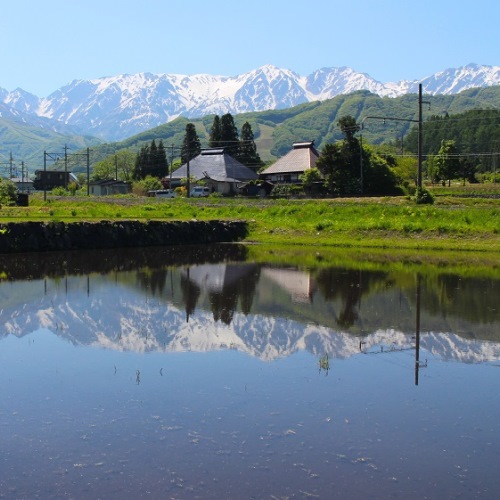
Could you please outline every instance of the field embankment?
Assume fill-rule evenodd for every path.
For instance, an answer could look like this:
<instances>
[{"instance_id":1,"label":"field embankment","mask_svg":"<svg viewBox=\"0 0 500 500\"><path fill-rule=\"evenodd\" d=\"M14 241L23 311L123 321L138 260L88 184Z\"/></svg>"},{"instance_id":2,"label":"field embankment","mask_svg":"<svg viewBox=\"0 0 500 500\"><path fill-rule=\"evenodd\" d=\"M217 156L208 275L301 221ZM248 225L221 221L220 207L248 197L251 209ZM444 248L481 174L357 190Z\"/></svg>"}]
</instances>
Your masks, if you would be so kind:
<instances>
[{"instance_id":1,"label":"field embankment","mask_svg":"<svg viewBox=\"0 0 500 500\"><path fill-rule=\"evenodd\" d=\"M233 198L180 199L161 200L137 197L99 198L76 197L72 199L51 197L46 201L32 197L29 207L3 207L0 211L0 223L33 221L60 222L122 221L127 220L144 221L205 221L212 220L227 221L242 220L248 223L247 242L274 244L401 249L426 249L500 252L500 200L496 198L461 198L445 196L439 198L434 205L417 205L403 197L308 200L304 199L255 199Z\"/></svg>"}]
</instances>

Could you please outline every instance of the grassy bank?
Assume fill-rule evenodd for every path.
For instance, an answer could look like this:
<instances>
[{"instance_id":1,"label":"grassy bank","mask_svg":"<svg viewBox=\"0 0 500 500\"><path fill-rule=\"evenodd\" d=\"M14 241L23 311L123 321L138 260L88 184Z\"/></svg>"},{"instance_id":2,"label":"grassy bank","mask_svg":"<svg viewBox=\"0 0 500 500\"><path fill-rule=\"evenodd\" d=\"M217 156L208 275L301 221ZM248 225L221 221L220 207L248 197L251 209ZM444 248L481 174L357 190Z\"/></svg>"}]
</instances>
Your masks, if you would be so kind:
<instances>
[{"instance_id":1,"label":"grassy bank","mask_svg":"<svg viewBox=\"0 0 500 500\"><path fill-rule=\"evenodd\" d=\"M250 233L246 241L261 243L348 247L402 249L428 249L496 252L500 251L500 199L474 198L439 197L434 205L418 206L406 198L378 198L311 200L282 200L230 198L184 199L162 200L135 197L97 198L77 197L72 199L48 197L47 202L41 197L32 196L29 207L3 207L0 211L0 222L36 220L52 221L77 221L135 219L140 220L243 219L249 222Z\"/></svg>"}]
</instances>

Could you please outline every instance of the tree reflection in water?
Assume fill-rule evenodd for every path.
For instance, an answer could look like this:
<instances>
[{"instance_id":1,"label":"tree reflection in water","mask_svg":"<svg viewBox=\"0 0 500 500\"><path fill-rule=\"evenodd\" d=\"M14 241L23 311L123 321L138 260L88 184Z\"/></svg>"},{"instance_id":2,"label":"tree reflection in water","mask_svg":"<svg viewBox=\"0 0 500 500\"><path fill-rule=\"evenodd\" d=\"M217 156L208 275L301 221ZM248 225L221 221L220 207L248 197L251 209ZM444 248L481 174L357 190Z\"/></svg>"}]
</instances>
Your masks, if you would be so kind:
<instances>
[{"instance_id":1,"label":"tree reflection in water","mask_svg":"<svg viewBox=\"0 0 500 500\"><path fill-rule=\"evenodd\" d=\"M77 276L84 276L85 295L92 298L94 284L112 273L112 280L120 290L146 293L146 298L155 297L166 312L170 306L185 311L185 322L190 322L197 311L211 311L214 321L230 327L237 311L245 316L258 315L320 325L353 335L362 336L381 329L391 328L405 332L414 331L414 312L417 307L425 322L426 331L454 331L467 338L499 339L498 329L490 326L498 323L499 282L495 279L453 275L445 272L417 273L413 272L357 269L328 266L325 262L313 269L248 262L246 248L238 244L211 247L144 249L20 256L0 256L0 272L10 281L30 279L32 286L4 289L4 305L29 302L26 295L35 294L36 281L43 278L43 293L45 297L62 287L65 297L82 287ZM261 344L270 341L268 330L251 329L239 332L241 342ZM163 329L156 332L154 322L149 327L147 341L153 334L160 345L167 345L175 334L162 318ZM290 342L276 330L271 341L280 344ZM64 323L70 320L53 321L53 330L63 333ZM113 341L122 342L124 332L115 327ZM307 342L311 345L320 340L309 336ZM420 291L417 305L416 285Z\"/></svg>"}]
</instances>

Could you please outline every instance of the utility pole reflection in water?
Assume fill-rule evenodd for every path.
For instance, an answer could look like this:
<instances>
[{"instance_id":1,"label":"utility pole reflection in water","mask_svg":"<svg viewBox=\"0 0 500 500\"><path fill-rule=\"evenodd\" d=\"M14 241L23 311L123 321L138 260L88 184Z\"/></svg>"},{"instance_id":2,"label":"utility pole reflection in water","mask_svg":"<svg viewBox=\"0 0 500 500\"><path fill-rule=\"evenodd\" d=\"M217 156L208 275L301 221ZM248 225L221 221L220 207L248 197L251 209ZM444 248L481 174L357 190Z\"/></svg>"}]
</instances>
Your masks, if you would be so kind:
<instances>
[{"instance_id":1,"label":"utility pole reflection in water","mask_svg":"<svg viewBox=\"0 0 500 500\"><path fill-rule=\"evenodd\" d=\"M420 305L421 283L421 277L419 273L417 273L417 278L416 301L416 334L415 357L415 385L418 385L419 369L419 360L420 338Z\"/></svg>"},{"instance_id":2,"label":"utility pole reflection in water","mask_svg":"<svg viewBox=\"0 0 500 500\"><path fill-rule=\"evenodd\" d=\"M421 365L419 357L420 352L420 317L421 295L421 274L417 273L416 301L416 333L415 338L416 342L415 347L415 385L418 385L419 381L419 368L427 366L427 360L425 360L425 363Z\"/></svg>"}]
</instances>

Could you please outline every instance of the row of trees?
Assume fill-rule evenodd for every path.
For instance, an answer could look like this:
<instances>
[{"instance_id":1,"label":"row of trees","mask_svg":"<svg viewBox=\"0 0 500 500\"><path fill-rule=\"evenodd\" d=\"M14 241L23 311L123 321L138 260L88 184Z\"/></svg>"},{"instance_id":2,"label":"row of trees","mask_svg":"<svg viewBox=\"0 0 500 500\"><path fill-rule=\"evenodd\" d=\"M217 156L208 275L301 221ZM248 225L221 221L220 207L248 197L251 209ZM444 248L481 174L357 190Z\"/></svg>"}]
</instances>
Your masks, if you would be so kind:
<instances>
[{"instance_id":1,"label":"row of trees","mask_svg":"<svg viewBox=\"0 0 500 500\"><path fill-rule=\"evenodd\" d=\"M321 189L334 196L369 194L399 194L398 178L392 168L395 164L394 157L378 155L368 147L362 147L355 135L359 130L359 126L351 116L345 116L338 122L344 138L338 142L324 145L316 168L306 172L302 179L306 190L321 185ZM144 145L134 159L133 153L122 151L95 165L93 179L115 178L125 180L144 181L144 179L165 177L169 173L166 151L162 141L152 140L151 145ZM252 128L248 122L244 123L240 138L232 116L229 113L220 117L215 115L210 133L209 146L215 148L223 148L242 163L257 170L263 165L256 148ZM194 123L187 123L181 150L181 163L184 164L201 153L201 144Z\"/></svg>"},{"instance_id":2,"label":"row of trees","mask_svg":"<svg viewBox=\"0 0 500 500\"><path fill-rule=\"evenodd\" d=\"M223 148L230 155L245 165L257 171L263 164L259 154L258 154L251 125L247 121L243 124L240 135L236 126L232 115L228 113L221 116L215 115L210 132L209 143L209 148ZM201 144L194 123L187 123L181 150L181 161L183 165L201 153Z\"/></svg>"},{"instance_id":3,"label":"row of trees","mask_svg":"<svg viewBox=\"0 0 500 500\"><path fill-rule=\"evenodd\" d=\"M132 180L137 181L150 177L159 178L167 176L169 172L169 166L166 149L161 139L157 144L154 138L150 144L143 145L138 153L134 154L127 151L122 151L108 157L94 166L92 179L98 180L115 178L128 181ZM257 150L251 125L247 121L243 124L240 137L231 114L227 113L220 118L217 114L214 118L209 139L209 148L224 148L226 152L245 165L257 171L263 164ZM194 123L187 123L180 152L181 164L185 164L200 154L202 147Z\"/></svg>"},{"instance_id":4,"label":"row of trees","mask_svg":"<svg viewBox=\"0 0 500 500\"><path fill-rule=\"evenodd\" d=\"M257 171L263 164L259 154L258 154L251 125L248 121L243 124L240 136L231 114L228 113L221 116L215 115L210 132L209 143L209 147L214 148L224 148L227 153L245 165Z\"/></svg>"},{"instance_id":5,"label":"row of trees","mask_svg":"<svg viewBox=\"0 0 500 500\"><path fill-rule=\"evenodd\" d=\"M402 193L397 176L393 169L396 163L393 156L389 155L382 157L369 148L363 147L355 135L361 129L352 116L344 116L337 122L343 135L343 140L335 143L326 144L322 149L321 154L316 163L317 174L314 170L306 173L303 180L306 186L318 181L322 176L325 181L325 188L328 193L335 196L358 195L362 194L381 195L393 195Z\"/></svg>"},{"instance_id":6,"label":"row of trees","mask_svg":"<svg viewBox=\"0 0 500 500\"><path fill-rule=\"evenodd\" d=\"M317 168L306 172L302 179L306 189L320 184L327 193L336 196L367 194L387 195L400 193L402 184L415 185L416 158L400 157L396 160L395 151L380 153L381 148L362 146L356 135L360 128L352 116L343 116L338 123L344 140L326 144L322 149ZM151 144L142 146L138 154L123 151L105 160L94 167L93 179L118 178L125 180L140 180L148 177L161 178L169 174L169 168L166 151L162 141L152 140ZM243 124L240 136L231 113L220 116L214 116L208 142L211 148L223 148L232 156L251 168L258 170L263 164L257 151L252 129L248 121ZM438 151L427 150L424 166L428 177L432 182L449 181L459 177L474 183L479 159L466 154L461 154L456 139L440 140ZM469 112L461 119L446 117L434 117L424 131L450 125L450 132L455 129L455 137L461 137L463 150L465 138L469 139L469 148L472 135L463 128L463 123L486 123L490 127L485 129L481 124L481 131L497 132L500 113L490 109L488 112ZM201 154L201 144L194 123L187 123L181 150L181 165ZM409 134L408 145L412 143L413 135ZM483 140L476 133L477 140Z\"/></svg>"},{"instance_id":7,"label":"row of trees","mask_svg":"<svg viewBox=\"0 0 500 500\"><path fill-rule=\"evenodd\" d=\"M423 124L423 153L426 161L424 163L429 180L434 183L449 181L459 178L471 182L477 182L477 175L497 170L500 151L500 110L489 109L485 110L473 110L458 114L451 115L447 114L433 116ZM418 143L417 128L413 127L405 139L404 144L406 149L416 152Z\"/></svg>"},{"instance_id":8,"label":"row of trees","mask_svg":"<svg viewBox=\"0 0 500 500\"><path fill-rule=\"evenodd\" d=\"M94 165L92 175L92 180L101 180L114 179L126 181L138 181L148 177L161 178L166 176L168 172L168 165L165 148L162 141L157 145L155 140L153 139L150 145L143 145L138 153L127 150L120 150L116 154L107 156L106 158Z\"/></svg>"},{"instance_id":9,"label":"row of trees","mask_svg":"<svg viewBox=\"0 0 500 500\"><path fill-rule=\"evenodd\" d=\"M157 178L161 178L166 176L168 172L168 165L165 148L161 139L157 147L155 140L153 139L150 145L143 145L137 155L132 175L132 179L137 180L143 179L149 176Z\"/></svg>"}]
</instances>

